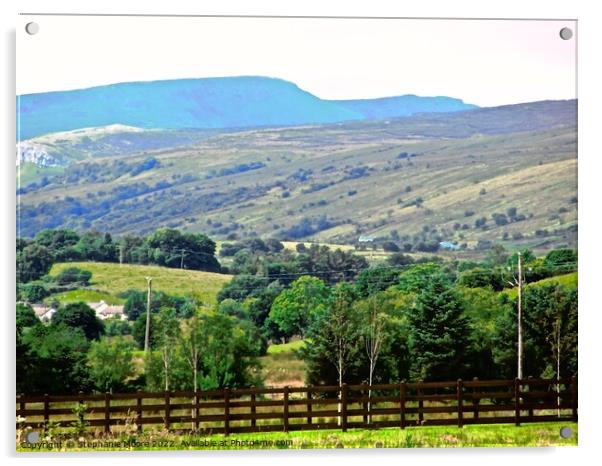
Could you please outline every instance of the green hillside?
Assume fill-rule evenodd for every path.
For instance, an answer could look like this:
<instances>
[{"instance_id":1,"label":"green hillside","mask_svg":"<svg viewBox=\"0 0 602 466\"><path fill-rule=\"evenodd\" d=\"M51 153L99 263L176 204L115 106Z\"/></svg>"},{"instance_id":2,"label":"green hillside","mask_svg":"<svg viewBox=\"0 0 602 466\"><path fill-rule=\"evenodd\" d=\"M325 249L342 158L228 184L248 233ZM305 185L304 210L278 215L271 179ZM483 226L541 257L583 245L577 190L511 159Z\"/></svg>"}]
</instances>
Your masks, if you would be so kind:
<instances>
[{"instance_id":1,"label":"green hillside","mask_svg":"<svg viewBox=\"0 0 602 466\"><path fill-rule=\"evenodd\" d=\"M75 267L90 271L92 275L90 286L86 289L74 290L52 296L52 299L57 299L62 302L77 301L98 301L102 299L110 303L117 303L121 301L116 295L130 289L146 290L146 276L153 277L153 289L175 295L193 295L200 299L204 305L213 305L216 301L216 296L222 286L230 281L230 275L188 270L175 269L153 266L90 262L71 262L54 264L50 272L50 276L55 276L62 270L69 267Z\"/></svg>"},{"instance_id":2,"label":"green hillside","mask_svg":"<svg viewBox=\"0 0 602 466\"><path fill-rule=\"evenodd\" d=\"M530 104L467 112L445 117L408 118L340 124L261 129L218 134L189 145L143 151L145 133L136 133L140 152L87 159L67 166L63 175L50 176L46 185L27 188L21 196L20 232L26 237L51 224L80 230L94 228L117 235L129 233L145 234L161 226L206 233L215 239L225 239L233 233L240 238L255 236L351 245L362 235L417 244L416 235L464 244L468 251L483 251L493 242L500 242L510 249L528 247L538 252L561 246L576 247L577 213L576 133L572 101ZM495 222L492 215L505 214L511 208L517 214L504 223ZM485 225L474 225L481 217L486 220Z\"/></svg>"},{"instance_id":3,"label":"green hillside","mask_svg":"<svg viewBox=\"0 0 602 466\"><path fill-rule=\"evenodd\" d=\"M571 273L565 274L551 277L544 279L525 285L525 287L534 287L539 286L550 283L558 283L564 285L569 288L577 288L578 284L578 272L573 272ZM513 288L503 291L513 298L517 296L517 288Z\"/></svg>"}]
</instances>

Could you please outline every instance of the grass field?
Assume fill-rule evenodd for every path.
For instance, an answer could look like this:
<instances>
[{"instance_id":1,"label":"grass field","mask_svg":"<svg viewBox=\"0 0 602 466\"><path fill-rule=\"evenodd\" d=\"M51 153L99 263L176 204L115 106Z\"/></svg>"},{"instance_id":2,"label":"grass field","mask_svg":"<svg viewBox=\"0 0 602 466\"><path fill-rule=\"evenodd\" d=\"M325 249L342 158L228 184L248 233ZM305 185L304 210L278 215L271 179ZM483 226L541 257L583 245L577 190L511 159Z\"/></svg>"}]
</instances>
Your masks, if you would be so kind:
<instances>
[{"instance_id":1,"label":"grass field","mask_svg":"<svg viewBox=\"0 0 602 466\"><path fill-rule=\"evenodd\" d=\"M216 301L216 296L222 286L230 281L231 275L160 267L156 266L86 262L54 263L49 275L54 276L64 269L70 267L75 267L90 271L92 275L90 286L86 289L75 290L51 296L62 302L77 301L96 301L103 299L108 302L120 303L116 295L130 289L146 290L146 276L153 277L153 289L175 295L193 295L200 299L204 305L213 305Z\"/></svg>"},{"instance_id":2,"label":"grass field","mask_svg":"<svg viewBox=\"0 0 602 466\"><path fill-rule=\"evenodd\" d=\"M569 288L577 288L578 284L578 272L573 272L571 273L565 274L547 278L542 280L525 285L525 287L541 286L542 285L552 283L558 283L564 285ZM518 290L515 288L504 290L511 298L516 297Z\"/></svg>"},{"instance_id":3,"label":"grass field","mask_svg":"<svg viewBox=\"0 0 602 466\"><path fill-rule=\"evenodd\" d=\"M296 353L304 344L303 340L295 340L285 344L270 345L266 356L259 359L262 365L262 376L266 386L282 387L283 386L305 386L305 364Z\"/></svg>"},{"instance_id":4,"label":"grass field","mask_svg":"<svg viewBox=\"0 0 602 466\"><path fill-rule=\"evenodd\" d=\"M345 432L330 430L287 433L264 433L203 436L181 435L159 431L141 436L103 439L99 437L86 439L87 445L79 445L74 439L68 447L69 440L64 441L59 445L54 445L50 448L29 448L21 444L17 444L17 452L38 451L141 450L189 450L212 449L216 450L261 449L367 448L471 447L554 446L576 446L578 442L578 435L577 423L534 423L517 427L513 425L473 425L460 428L450 426L440 427L414 427L403 430L394 428L375 430L352 430ZM566 440L560 436L560 428L566 426L572 429L573 435Z\"/></svg>"}]
</instances>

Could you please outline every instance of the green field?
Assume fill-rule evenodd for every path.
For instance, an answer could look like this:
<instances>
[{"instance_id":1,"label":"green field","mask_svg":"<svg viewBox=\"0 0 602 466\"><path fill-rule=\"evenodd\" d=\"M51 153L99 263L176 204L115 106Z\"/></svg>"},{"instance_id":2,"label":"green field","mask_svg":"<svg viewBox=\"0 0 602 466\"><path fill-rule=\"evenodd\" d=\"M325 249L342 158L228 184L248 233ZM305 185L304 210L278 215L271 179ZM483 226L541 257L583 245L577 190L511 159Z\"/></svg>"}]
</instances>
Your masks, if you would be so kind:
<instances>
[{"instance_id":1,"label":"green field","mask_svg":"<svg viewBox=\"0 0 602 466\"><path fill-rule=\"evenodd\" d=\"M103 446L99 438L92 438L85 440L90 443L97 442L94 447L80 448L74 440L73 446L67 447L66 442L56 448L36 450L42 451L133 450L187 450L210 449L218 450L261 449L367 448L406 448L457 447L576 446L578 442L578 423L534 423L517 427L513 425L472 425L461 428L448 426L442 427L416 427L401 429L390 428L377 430L350 430L346 432L331 430L284 433L263 433L204 436L179 435L158 431L145 435L103 440L109 442L135 440L136 444L125 446L119 444L119 448ZM559 435L560 428L565 426L570 427L574 433L570 438L564 439ZM17 444L17 452L33 451Z\"/></svg>"},{"instance_id":2,"label":"green field","mask_svg":"<svg viewBox=\"0 0 602 466\"><path fill-rule=\"evenodd\" d=\"M305 385L305 363L299 357L296 351L303 347L305 341L301 340L295 340L291 342L283 344L274 344L270 345L267 351L267 355L260 358L262 366L262 377L266 386L272 386L276 387L287 386L301 386Z\"/></svg>"},{"instance_id":3,"label":"green field","mask_svg":"<svg viewBox=\"0 0 602 466\"><path fill-rule=\"evenodd\" d=\"M83 300L95 301L102 299L108 302L118 303L120 299L116 295L131 289L146 290L146 277L150 275L153 279L152 285L154 290L161 291L174 295L194 295L206 306L214 305L216 301L216 296L222 286L230 281L230 275L188 270L175 269L156 266L87 262L55 263L49 274L53 277L66 268L75 267L92 272L90 285L87 289L71 291L51 296L63 302Z\"/></svg>"},{"instance_id":4,"label":"green field","mask_svg":"<svg viewBox=\"0 0 602 466\"><path fill-rule=\"evenodd\" d=\"M565 286L569 288L577 288L578 284L578 272L574 272L566 274L551 277L535 282L525 285L526 288L534 286L540 286L545 284L554 283L558 283ZM505 293L512 298L516 297L518 291L515 287L511 289L504 290Z\"/></svg>"}]
</instances>

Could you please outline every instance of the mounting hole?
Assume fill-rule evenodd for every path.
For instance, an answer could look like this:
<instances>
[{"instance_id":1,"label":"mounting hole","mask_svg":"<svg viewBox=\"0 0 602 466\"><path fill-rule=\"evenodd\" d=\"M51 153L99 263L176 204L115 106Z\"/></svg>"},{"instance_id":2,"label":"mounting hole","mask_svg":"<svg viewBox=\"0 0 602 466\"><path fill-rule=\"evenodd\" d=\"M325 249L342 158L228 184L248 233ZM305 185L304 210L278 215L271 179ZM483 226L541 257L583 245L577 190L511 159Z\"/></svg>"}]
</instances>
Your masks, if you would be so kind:
<instances>
[{"instance_id":1,"label":"mounting hole","mask_svg":"<svg viewBox=\"0 0 602 466\"><path fill-rule=\"evenodd\" d=\"M560 435L563 439L567 439L572 437L573 433L573 431L571 427L565 426L560 429Z\"/></svg>"},{"instance_id":2,"label":"mounting hole","mask_svg":"<svg viewBox=\"0 0 602 466\"><path fill-rule=\"evenodd\" d=\"M562 40L569 40L571 39L573 35L573 31L569 28L567 27L565 27L560 30L559 34Z\"/></svg>"},{"instance_id":3,"label":"mounting hole","mask_svg":"<svg viewBox=\"0 0 602 466\"><path fill-rule=\"evenodd\" d=\"M33 35L37 34L39 31L39 25L35 22L31 22L26 24L25 29L28 34Z\"/></svg>"}]
</instances>

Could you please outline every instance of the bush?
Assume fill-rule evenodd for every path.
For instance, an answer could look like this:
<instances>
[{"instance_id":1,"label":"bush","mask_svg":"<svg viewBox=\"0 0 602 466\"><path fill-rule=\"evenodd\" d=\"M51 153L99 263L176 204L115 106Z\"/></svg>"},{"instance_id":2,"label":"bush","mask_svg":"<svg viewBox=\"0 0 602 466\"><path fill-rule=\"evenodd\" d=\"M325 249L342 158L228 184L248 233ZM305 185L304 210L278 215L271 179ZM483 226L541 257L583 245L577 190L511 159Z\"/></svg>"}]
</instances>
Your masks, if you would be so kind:
<instances>
[{"instance_id":1,"label":"bush","mask_svg":"<svg viewBox=\"0 0 602 466\"><path fill-rule=\"evenodd\" d=\"M63 270L53 279L58 285L76 284L87 286L93 274L90 271L84 270L74 267L70 267Z\"/></svg>"},{"instance_id":2,"label":"bush","mask_svg":"<svg viewBox=\"0 0 602 466\"><path fill-rule=\"evenodd\" d=\"M395 243L390 241L386 241L388 242L384 242L382 246L383 247L383 251L388 252L399 252L400 250L399 246Z\"/></svg>"}]
</instances>

